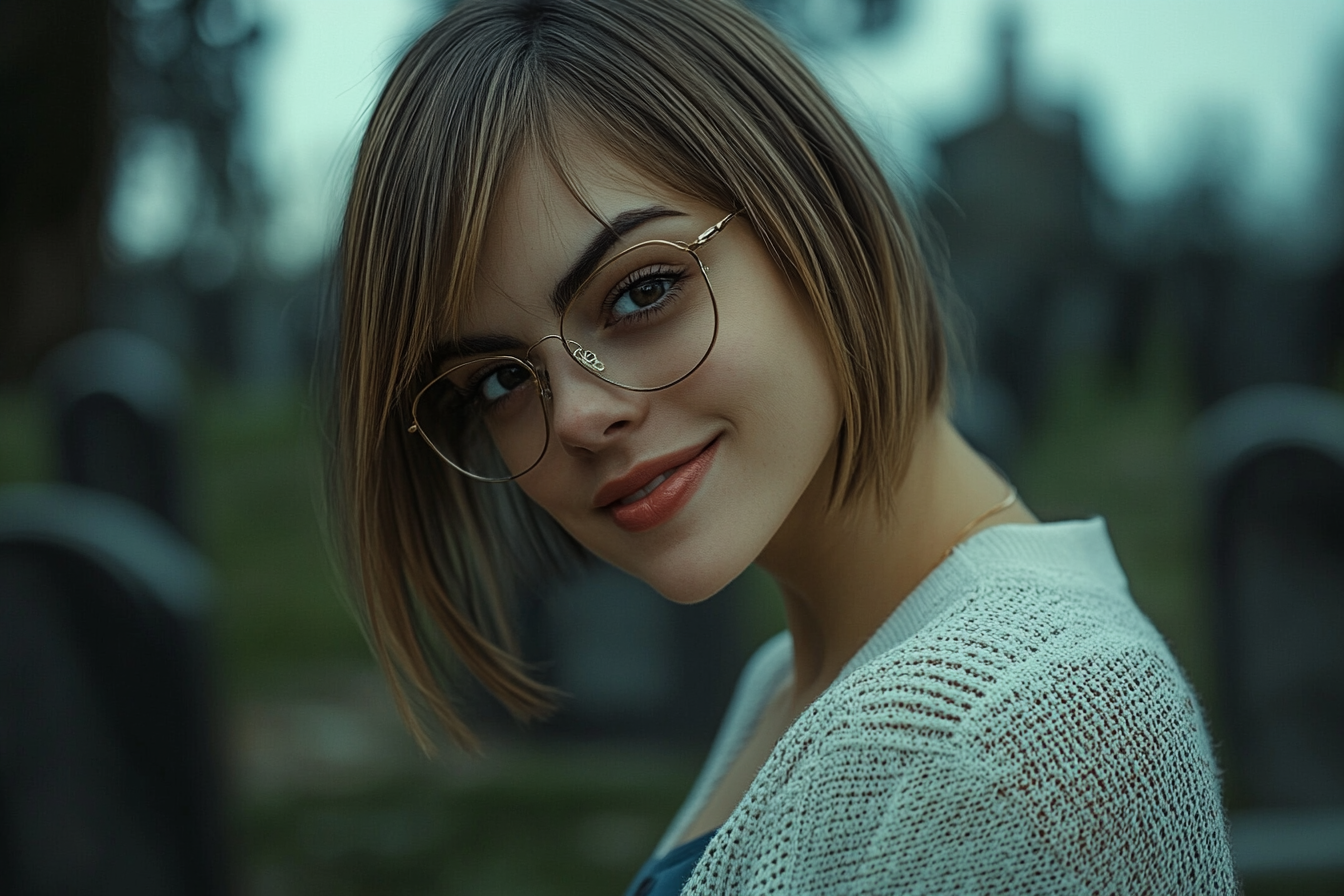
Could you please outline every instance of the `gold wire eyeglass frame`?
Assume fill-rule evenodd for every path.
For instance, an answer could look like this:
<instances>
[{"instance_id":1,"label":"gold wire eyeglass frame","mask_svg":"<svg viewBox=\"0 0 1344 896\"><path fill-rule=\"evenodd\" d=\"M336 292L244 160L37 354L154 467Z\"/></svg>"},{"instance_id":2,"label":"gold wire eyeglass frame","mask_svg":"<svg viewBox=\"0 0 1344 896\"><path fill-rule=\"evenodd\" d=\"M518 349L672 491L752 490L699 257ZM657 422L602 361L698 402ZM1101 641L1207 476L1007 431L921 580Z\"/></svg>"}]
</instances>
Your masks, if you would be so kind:
<instances>
[{"instance_id":1,"label":"gold wire eyeglass frame","mask_svg":"<svg viewBox=\"0 0 1344 896\"><path fill-rule=\"evenodd\" d=\"M545 367L533 362L531 358L538 346L550 339L560 340L568 355L585 371L611 385L633 392L654 392L663 390L680 383L698 370L712 351L717 340L719 322L716 299L706 266L697 251L724 228L741 210L730 213L701 233L689 243L657 239L642 241L621 251L600 266L575 291L575 295L581 294L594 277L626 255L652 245L664 245L686 252L694 259L706 285L713 315L713 331L708 345L703 354L690 369L668 383L651 387L638 387L621 383L605 375L607 366L594 352L564 335L566 318L561 316L560 333L543 336L529 346L521 358L514 355L502 355L473 359L453 366L434 377L418 391L411 405L411 423L407 433L417 433L436 454L458 472L474 480L492 483L509 482L534 469L544 457L549 447L551 390L549 376ZM517 363L530 373L537 387L543 410L545 437L536 460L525 469L506 477L488 477L466 470L444 453L430 438L419 423L418 412L421 400L434 386L460 369L492 361L507 361Z\"/></svg>"}]
</instances>

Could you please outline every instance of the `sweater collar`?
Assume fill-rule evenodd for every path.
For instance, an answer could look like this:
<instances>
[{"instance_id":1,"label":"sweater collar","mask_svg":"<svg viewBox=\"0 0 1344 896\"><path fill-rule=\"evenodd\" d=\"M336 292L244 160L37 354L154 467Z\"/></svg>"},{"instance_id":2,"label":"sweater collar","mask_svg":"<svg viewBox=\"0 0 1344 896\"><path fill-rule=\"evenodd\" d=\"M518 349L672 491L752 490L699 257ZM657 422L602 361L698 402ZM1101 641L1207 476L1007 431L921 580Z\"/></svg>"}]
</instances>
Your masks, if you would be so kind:
<instances>
[{"instance_id":1,"label":"sweater collar","mask_svg":"<svg viewBox=\"0 0 1344 896\"><path fill-rule=\"evenodd\" d=\"M1047 569L1086 576L1127 594L1127 581L1112 547L1104 520L1098 517L1087 520L1031 524L1004 524L984 529L956 547L951 556L936 567L899 605L841 671L837 683L862 666L908 639L965 597L988 570Z\"/></svg>"}]
</instances>

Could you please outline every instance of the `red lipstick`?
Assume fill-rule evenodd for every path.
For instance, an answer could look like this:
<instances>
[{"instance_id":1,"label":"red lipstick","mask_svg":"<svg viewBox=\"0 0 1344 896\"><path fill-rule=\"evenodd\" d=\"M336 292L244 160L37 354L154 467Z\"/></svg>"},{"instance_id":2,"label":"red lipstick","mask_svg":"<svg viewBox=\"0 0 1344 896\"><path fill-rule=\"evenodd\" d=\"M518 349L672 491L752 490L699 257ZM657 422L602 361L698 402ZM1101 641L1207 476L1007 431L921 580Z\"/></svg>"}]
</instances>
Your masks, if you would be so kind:
<instances>
[{"instance_id":1,"label":"red lipstick","mask_svg":"<svg viewBox=\"0 0 1344 896\"><path fill-rule=\"evenodd\" d=\"M635 533L649 530L668 520L690 501L711 465L719 443L716 439L702 449L691 449L641 464L599 490L595 499L595 506L609 510L615 523L624 530Z\"/></svg>"}]
</instances>

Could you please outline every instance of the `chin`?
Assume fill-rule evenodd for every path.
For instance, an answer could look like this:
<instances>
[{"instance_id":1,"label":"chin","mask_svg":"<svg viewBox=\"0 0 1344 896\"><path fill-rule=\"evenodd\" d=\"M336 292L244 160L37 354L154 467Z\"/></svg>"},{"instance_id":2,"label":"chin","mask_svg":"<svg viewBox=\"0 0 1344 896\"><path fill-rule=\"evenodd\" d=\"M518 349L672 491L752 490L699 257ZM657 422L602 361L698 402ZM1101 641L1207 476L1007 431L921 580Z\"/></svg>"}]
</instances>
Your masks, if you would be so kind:
<instances>
[{"instance_id":1,"label":"chin","mask_svg":"<svg viewBox=\"0 0 1344 896\"><path fill-rule=\"evenodd\" d=\"M643 580L662 596L672 602L684 605L692 605L708 599L723 590L746 569L746 565L727 577L690 576L677 576L665 581Z\"/></svg>"},{"instance_id":2,"label":"chin","mask_svg":"<svg viewBox=\"0 0 1344 896\"><path fill-rule=\"evenodd\" d=\"M749 567L758 552L745 549L734 553L719 551L710 552L692 544L684 543L671 550L616 555L598 550L593 551L608 562L644 582L665 598L675 603L689 605L706 600L724 589Z\"/></svg>"}]
</instances>

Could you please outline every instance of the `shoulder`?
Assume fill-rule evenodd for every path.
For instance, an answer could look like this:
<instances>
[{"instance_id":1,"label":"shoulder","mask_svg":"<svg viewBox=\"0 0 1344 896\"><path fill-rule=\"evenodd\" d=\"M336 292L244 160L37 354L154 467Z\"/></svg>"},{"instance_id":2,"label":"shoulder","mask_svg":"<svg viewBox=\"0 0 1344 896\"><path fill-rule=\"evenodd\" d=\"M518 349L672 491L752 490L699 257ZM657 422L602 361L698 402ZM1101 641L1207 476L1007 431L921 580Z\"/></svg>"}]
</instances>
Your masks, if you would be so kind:
<instances>
[{"instance_id":1,"label":"shoulder","mask_svg":"<svg viewBox=\"0 0 1344 896\"><path fill-rule=\"evenodd\" d=\"M1003 527L1021 531L987 532L930 578L929 591L941 591L935 611L902 605L889 624L907 610L923 614L921 625L878 651L869 651L814 705L817 717L881 719L893 712L914 728L927 728L928 742L948 741L986 721L993 707L1027 700L1048 702L1116 690L1132 696L1160 685L1191 699L1189 710L1196 719L1199 714L1180 668L1160 635L1134 603L1100 521L1044 527ZM918 592L910 597L913 604L926 596Z\"/></svg>"},{"instance_id":2,"label":"shoulder","mask_svg":"<svg viewBox=\"0 0 1344 896\"><path fill-rule=\"evenodd\" d=\"M1106 748L1150 739L1160 721L1164 738L1182 740L1193 752L1209 757L1208 741L1197 700L1165 641L1133 601L1114 557L1071 556L1056 560L981 552L957 599L920 630L852 670L817 702L811 723L824 731L828 743L855 725L871 748L957 752L964 763L987 764L990 775L1002 777L1008 753L1037 757L1050 753L1072 755L1085 742L1094 761L1125 761L1123 754ZM1094 538L1081 543L1099 551Z\"/></svg>"}]
</instances>

